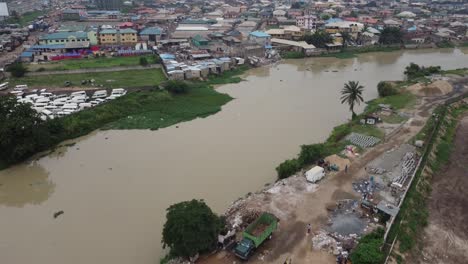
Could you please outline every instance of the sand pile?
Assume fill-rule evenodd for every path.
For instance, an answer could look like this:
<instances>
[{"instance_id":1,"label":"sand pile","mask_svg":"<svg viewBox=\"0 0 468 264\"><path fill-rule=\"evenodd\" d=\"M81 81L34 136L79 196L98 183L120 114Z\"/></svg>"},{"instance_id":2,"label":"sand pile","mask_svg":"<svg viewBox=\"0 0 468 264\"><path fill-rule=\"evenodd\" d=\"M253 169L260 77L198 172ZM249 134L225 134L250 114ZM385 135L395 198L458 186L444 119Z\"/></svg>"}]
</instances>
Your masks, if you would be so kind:
<instances>
[{"instance_id":1,"label":"sand pile","mask_svg":"<svg viewBox=\"0 0 468 264\"><path fill-rule=\"evenodd\" d=\"M348 165L349 167L350 163L350 160L345 158L343 158L335 154L332 155L325 158L325 161L329 162L330 164L334 164L338 165L338 166L340 170L344 170L345 166Z\"/></svg>"},{"instance_id":2,"label":"sand pile","mask_svg":"<svg viewBox=\"0 0 468 264\"><path fill-rule=\"evenodd\" d=\"M412 93L418 96L436 96L445 95L453 91L453 87L452 86L449 82L443 80L439 80L427 85L418 83L408 87L407 89Z\"/></svg>"}]
</instances>

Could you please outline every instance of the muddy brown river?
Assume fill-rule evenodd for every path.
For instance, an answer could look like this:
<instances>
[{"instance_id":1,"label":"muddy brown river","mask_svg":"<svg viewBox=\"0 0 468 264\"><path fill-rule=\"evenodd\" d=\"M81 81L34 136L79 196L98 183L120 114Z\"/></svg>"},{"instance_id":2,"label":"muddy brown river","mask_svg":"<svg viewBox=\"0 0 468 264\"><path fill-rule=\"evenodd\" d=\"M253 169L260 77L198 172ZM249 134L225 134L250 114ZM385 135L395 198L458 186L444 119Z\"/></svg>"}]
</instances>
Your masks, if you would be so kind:
<instances>
[{"instance_id":1,"label":"muddy brown river","mask_svg":"<svg viewBox=\"0 0 468 264\"><path fill-rule=\"evenodd\" d=\"M468 67L468 55L459 49L446 50L407 51L365 54L353 59L316 58L286 61L270 66L252 70L244 76L247 81L237 84L225 85L217 89L235 98L217 114L159 130L101 131L75 140L76 145L62 148L49 155L0 172L0 263L76 264L87 263L118 264L138 263L147 264L158 263L163 251L160 243L166 208L173 203L194 198L204 199L217 213L222 213L231 202L249 192L256 191L276 178L275 167L282 161L295 155L301 144L318 142L325 139L333 127L347 120L351 115L346 106L339 104L339 91L347 80L359 80L366 88L364 95L367 101L377 96L376 85L380 80L403 79L403 69L411 62L426 65L441 65L444 69ZM54 220L53 213L63 209L64 214Z\"/></svg>"}]
</instances>

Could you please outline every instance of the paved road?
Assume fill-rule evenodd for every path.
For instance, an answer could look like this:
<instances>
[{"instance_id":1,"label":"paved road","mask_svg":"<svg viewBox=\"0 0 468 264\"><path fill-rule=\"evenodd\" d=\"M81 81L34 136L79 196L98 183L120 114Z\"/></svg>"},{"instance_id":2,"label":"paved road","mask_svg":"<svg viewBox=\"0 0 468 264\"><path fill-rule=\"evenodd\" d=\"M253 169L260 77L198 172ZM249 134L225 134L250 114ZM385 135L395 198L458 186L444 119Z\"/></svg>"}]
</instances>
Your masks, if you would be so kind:
<instances>
[{"instance_id":1,"label":"paved road","mask_svg":"<svg viewBox=\"0 0 468 264\"><path fill-rule=\"evenodd\" d=\"M33 72L29 72L25 75L27 76L40 76L47 75L68 74L93 73L106 72L114 72L131 70L135 70L154 69L161 68L161 64L153 64L155 65L143 66L138 65L134 66L116 67L105 68L83 69L72 70L58 71L53 71Z\"/></svg>"}]
</instances>

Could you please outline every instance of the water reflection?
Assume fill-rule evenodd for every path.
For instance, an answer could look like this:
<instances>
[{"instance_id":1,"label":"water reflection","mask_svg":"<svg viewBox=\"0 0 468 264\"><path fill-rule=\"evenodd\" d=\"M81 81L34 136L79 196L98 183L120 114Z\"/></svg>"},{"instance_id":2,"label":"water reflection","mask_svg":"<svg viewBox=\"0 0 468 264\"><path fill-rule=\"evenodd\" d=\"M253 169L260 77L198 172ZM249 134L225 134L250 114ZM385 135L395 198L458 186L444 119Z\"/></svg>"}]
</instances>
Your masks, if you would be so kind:
<instances>
[{"instance_id":1,"label":"water reflection","mask_svg":"<svg viewBox=\"0 0 468 264\"><path fill-rule=\"evenodd\" d=\"M16 166L10 169L0 172L0 205L4 205L10 207L22 207L28 204L40 204L48 199L55 189L55 183L49 180L49 173L40 165L36 162L34 162L30 165Z\"/></svg>"}]
</instances>

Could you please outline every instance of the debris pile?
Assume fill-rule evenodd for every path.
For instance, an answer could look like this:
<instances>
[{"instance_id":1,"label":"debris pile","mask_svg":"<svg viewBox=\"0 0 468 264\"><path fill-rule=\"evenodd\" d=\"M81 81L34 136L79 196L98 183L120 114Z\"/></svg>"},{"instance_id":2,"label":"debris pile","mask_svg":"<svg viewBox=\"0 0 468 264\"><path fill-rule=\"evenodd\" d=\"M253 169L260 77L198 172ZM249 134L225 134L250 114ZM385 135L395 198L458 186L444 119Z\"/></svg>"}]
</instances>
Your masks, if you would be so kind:
<instances>
[{"instance_id":1,"label":"debris pile","mask_svg":"<svg viewBox=\"0 0 468 264\"><path fill-rule=\"evenodd\" d=\"M353 132L346 137L346 140L350 141L350 142L363 148L373 147L374 146L381 141L379 140L381 139L372 136L368 136Z\"/></svg>"}]
</instances>

